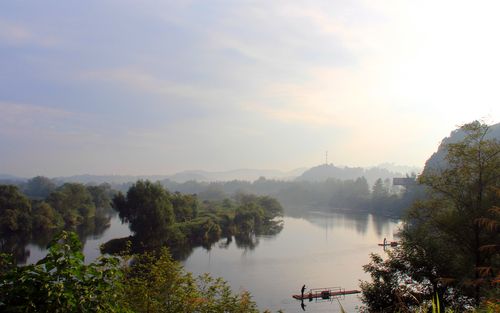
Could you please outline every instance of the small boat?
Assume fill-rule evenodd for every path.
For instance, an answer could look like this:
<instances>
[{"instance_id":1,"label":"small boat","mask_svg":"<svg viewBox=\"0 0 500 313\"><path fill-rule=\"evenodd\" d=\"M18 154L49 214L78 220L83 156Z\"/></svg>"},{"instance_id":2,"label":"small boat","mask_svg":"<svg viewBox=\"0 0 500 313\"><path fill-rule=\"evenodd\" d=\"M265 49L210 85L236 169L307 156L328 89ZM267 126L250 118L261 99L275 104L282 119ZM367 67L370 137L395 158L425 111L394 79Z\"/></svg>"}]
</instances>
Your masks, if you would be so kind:
<instances>
[{"instance_id":1,"label":"small boat","mask_svg":"<svg viewBox=\"0 0 500 313\"><path fill-rule=\"evenodd\" d=\"M304 292L304 295L300 294L292 295L293 298L299 300L308 300L312 301L312 299L330 299L334 297L360 293L360 290L346 290L339 287L327 287L325 288L318 288L310 289L309 292Z\"/></svg>"},{"instance_id":2,"label":"small boat","mask_svg":"<svg viewBox=\"0 0 500 313\"><path fill-rule=\"evenodd\" d=\"M385 237L383 243L380 243L377 245L382 246L385 248L387 246L389 246L394 247L398 245L398 242L394 241L388 242Z\"/></svg>"},{"instance_id":3,"label":"small boat","mask_svg":"<svg viewBox=\"0 0 500 313\"><path fill-rule=\"evenodd\" d=\"M398 246L399 243L395 241L390 241L392 242L380 243L379 242L378 246L389 246L393 247Z\"/></svg>"}]
</instances>

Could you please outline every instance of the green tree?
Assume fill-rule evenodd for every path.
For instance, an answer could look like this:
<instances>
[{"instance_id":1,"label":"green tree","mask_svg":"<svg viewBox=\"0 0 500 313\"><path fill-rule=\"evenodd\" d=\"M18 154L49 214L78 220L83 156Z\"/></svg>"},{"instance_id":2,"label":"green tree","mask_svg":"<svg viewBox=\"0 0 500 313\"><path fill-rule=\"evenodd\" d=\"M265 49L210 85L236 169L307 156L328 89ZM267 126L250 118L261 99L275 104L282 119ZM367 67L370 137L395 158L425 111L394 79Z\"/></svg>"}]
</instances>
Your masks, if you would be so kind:
<instances>
[{"instance_id":1,"label":"green tree","mask_svg":"<svg viewBox=\"0 0 500 313\"><path fill-rule=\"evenodd\" d=\"M233 294L226 282L221 279L215 279L206 274L194 279L190 273L186 273L178 262L174 261L167 249L162 249L158 257L150 253L134 256L130 266L126 267L124 283L126 285L124 301L134 312L163 313L210 313L214 312L243 313L257 313L256 303L252 301L249 293Z\"/></svg>"},{"instance_id":2,"label":"green tree","mask_svg":"<svg viewBox=\"0 0 500 313\"><path fill-rule=\"evenodd\" d=\"M494 274L498 269L498 264L494 264L494 260L498 257L498 251L486 251L485 246L494 245L500 242L499 233L485 227L479 222L484 219L498 220L498 215L494 215L490 209L500 205L500 198L496 190L500 187L500 143L493 139L485 139L488 132L488 126L477 121L461 127L466 136L462 141L447 145L447 166L443 169L427 169L420 178L420 182L429 187L430 195L429 200L418 203L410 213L415 230L409 232L409 238L421 228L427 228L431 230L432 236L443 241L448 245L453 245L455 249L453 255L456 260L452 266L449 279L457 286L462 286L461 290L467 295L472 296L479 302L482 287L487 289ZM422 242L422 248L426 248Z\"/></svg>"},{"instance_id":3,"label":"green tree","mask_svg":"<svg viewBox=\"0 0 500 313\"><path fill-rule=\"evenodd\" d=\"M496 208L500 206L500 196L497 191L500 185L500 143L492 139L485 139L488 129L487 125L477 122L464 125L461 129L465 135L462 141L447 145L446 167L442 168L427 168L419 178L420 183L428 187L426 199L416 202L410 210L406 219L406 226L402 234L401 245L382 267L373 266L365 269L373 275L377 275L381 271L389 272L400 280L398 284L388 291L393 298L409 287L425 300L430 300L434 295L439 295L442 304L457 306L459 310L463 310L464 306L471 303L477 305L484 299L493 293L498 295L498 284L497 277L500 266L500 256L497 248L500 242L500 235L497 228L489 226L500 223ZM362 284L363 292L381 287L380 280ZM373 303L370 299L365 298L367 304L370 308Z\"/></svg>"},{"instance_id":4,"label":"green tree","mask_svg":"<svg viewBox=\"0 0 500 313\"><path fill-rule=\"evenodd\" d=\"M34 265L30 265L22 267L16 267L7 255L0 255L0 311L5 312L127 312L120 302L123 292L121 281L121 272L117 258L102 257L95 263L85 265L80 243L75 233L64 232L51 243L47 256Z\"/></svg>"},{"instance_id":5,"label":"green tree","mask_svg":"<svg viewBox=\"0 0 500 313\"><path fill-rule=\"evenodd\" d=\"M54 209L62 215L64 220L67 225L77 225L82 223L87 219L95 216L95 206L91 194L84 185L77 183L66 183L48 196L47 201Z\"/></svg>"},{"instance_id":6,"label":"green tree","mask_svg":"<svg viewBox=\"0 0 500 313\"><path fill-rule=\"evenodd\" d=\"M171 203L172 203L175 216L175 220L178 222L183 222L188 221L194 219L198 215L199 207L199 203L196 195L184 195L176 191L171 197Z\"/></svg>"},{"instance_id":7,"label":"green tree","mask_svg":"<svg viewBox=\"0 0 500 313\"><path fill-rule=\"evenodd\" d=\"M192 312L194 309L194 304L188 299L196 297L197 291L196 287L190 275L183 273L180 265L172 259L167 250L163 249L158 258L150 253L146 253L134 256L130 266L125 268L125 273L124 282L127 287L125 291L125 295L124 299L127 305L135 312Z\"/></svg>"},{"instance_id":8,"label":"green tree","mask_svg":"<svg viewBox=\"0 0 500 313\"><path fill-rule=\"evenodd\" d=\"M33 204L32 217L33 229L39 231L47 231L59 228L64 226L64 221L61 215L52 207L48 203L44 202L41 202Z\"/></svg>"},{"instance_id":9,"label":"green tree","mask_svg":"<svg viewBox=\"0 0 500 313\"><path fill-rule=\"evenodd\" d=\"M107 209L111 208L111 200L115 193L112 189L110 184L105 183L95 186L88 186L87 189L91 195L94 205L98 209Z\"/></svg>"},{"instance_id":10,"label":"green tree","mask_svg":"<svg viewBox=\"0 0 500 313\"><path fill-rule=\"evenodd\" d=\"M148 181L144 181L140 180L130 187L125 197L122 193L117 194L113 199L113 208L119 212L120 219L125 222L129 222L131 231L133 231L136 238L144 247L158 247L167 242L168 238L169 227L174 223L175 219L169 193L159 183L155 184Z\"/></svg>"},{"instance_id":11,"label":"green tree","mask_svg":"<svg viewBox=\"0 0 500 313\"><path fill-rule=\"evenodd\" d=\"M54 182L48 178L43 176L36 176L28 181L24 187L23 192L29 197L33 199L37 199L41 200L45 198L57 188Z\"/></svg>"},{"instance_id":12,"label":"green tree","mask_svg":"<svg viewBox=\"0 0 500 313\"><path fill-rule=\"evenodd\" d=\"M0 185L0 235L5 236L14 233L19 232L30 233L32 225L31 218L31 203L19 190L17 186L9 185Z\"/></svg>"},{"instance_id":13,"label":"green tree","mask_svg":"<svg viewBox=\"0 0 500 313\"><path fill-rule=\"evenodd\" d=\"M274 218L283 216L283 208L279 202L274 198L267 196L260 196L262 197L258 197L257 202L264 210L264 220L267 221L273 220Z\"/></svg>"}]
</instances>

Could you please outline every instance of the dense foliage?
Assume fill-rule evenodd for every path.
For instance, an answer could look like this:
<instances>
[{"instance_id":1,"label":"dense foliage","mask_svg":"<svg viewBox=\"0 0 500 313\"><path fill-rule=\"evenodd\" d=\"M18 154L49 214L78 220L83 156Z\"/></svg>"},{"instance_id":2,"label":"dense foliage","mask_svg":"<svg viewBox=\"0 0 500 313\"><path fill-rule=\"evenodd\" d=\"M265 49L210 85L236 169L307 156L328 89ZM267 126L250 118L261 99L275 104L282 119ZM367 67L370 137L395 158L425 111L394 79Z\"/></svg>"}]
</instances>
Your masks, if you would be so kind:
<instances>
[{"instance_id":1,"label":"dense foliage","mask_svg":"<svg viewBox=\"0 0 500 313\"><path fill-rule=\"evenodd\" d=\"M28 254L23 247L31 240L43 247L45 247L55 233L63 228L78 230L80 234L92 233L97 229L102 229L109 219L108 215L110 207L111 197L114 193L108 184L96 186L86 186L79 184L69 183L56 188L54 183L45 177L36 177L31 180L22 189L13 185L0 185L0 251L10 253L16 256L16 260L24 262ZM24 194L22 190L29 195Z\"/></svg>"},{"instance_id":2,"label":"dense foliage","mask_svg":"<svg viewBox=\"0 0 500 313\"><path fill-rule=\"evenodd\" d=\"M2 237L12 233L21 232L27 232L31 231L31 204L27 198L22 194L16 186L4 185L0 185L0 234Z\"/></svg>"},{"instance_id":3,"label":"dense foliage","mask_svg":"<svg viewBox=\"0 0 500 313\"><path fill-rule=\"evenodd\" d=\"M174 261L166 249L162 249L158 255L147 253L134 257L132 265L124 268L125 277L124 282L127 287L124 294L123 300L126 306L136 312L163 312L182 313L195 312L200 313L223 312L258 312L255 302L252 301L249 293L233 294L227 283L220 278L216 279L206 274L194 279L190 273L184 272L180 264Z\"/></svg>"},{"instance_id":4,"label":"dense foliage","mask_svg":"<svg viewBox=\"0 0 500 313\"><path fill-rule=\"evenodd\" d=\"M135 234L136 238L142 245L152 246L161 245L163 241L168 239L168 227L174 223L174 213L169 193L159 184L154 184L148 181L139 181L131 187L125 196L121 193L117 194L113 199L113 208L119 212L121 220L129 223L131 231Z\"/></svg>"},{"instance_id":5,"label":"dense foliage","mask_svg":"<svg viewBox=\"0 0 500 313\"><path fill-rule=\"evenodd\" d=\"M121 297L122 289L121 272L118 266L118 258L100 258L97 263L85 265L80 243L76 234L63 232L51 245L47 256L36 264L17 268L7 255L2 255L0 259L0 311L7 312L125 312L117 301Z\"/></svg>"},{"instance_id":6,"label":"dense foliage","mask_svg":"<svg viewBox=\"0 0 500 313\"><path fill-rule=\"evenodd\" d=\"M372 276L372 282L362 282L363 300L369 309L376 312L391 312L395 310L419 307L423 303L430 303L433 297L439 297L441 306L454 307L458 312L485 303L500 302L500 210L500 143L493 139L484 139L488 131L487 126L478 122L474 122L461 127L466 135L462 141L447 145L446 167L440 168L427 168L419 178L420 183L428 187L426 199L416 202L406 217L406 227L402 232L401 246L390 252L385 260L373 254L371 263L365 266L365 270Z\"/></svg>"},{"instance_id":7,"label":"dense foliage","mask_svg":"<svg viewBox=\"0 0 500 313\"><path fill-rule=\"evenodd\" d=\"M145 312L149 313L162 312L168 313L189 312L203 313L218 312L250 313L258 311L248 292L233 294L225 281L204 275L196 279L184 271L180 265L172 259L168 251L164 249L157 255L151 253L124 258L121 263L116 257L101 257L94 263L85 265L80 243L75 233L64 232L51 243L48 255L36 264L22 267L15 266L10 257L4 254L0 255L0 311L5 312Z\"/></svg>"},{"instance_id":8,"label":"dense foliage","mask_svg":"<svg viewBox=\"0 0 500 313\"><path fill-rule=\"evenodd\" d=\"M282 228L281 217L283 213L283 209L277 200L266 196L259 196L240 194L234 200L228 199L221 201L205 201L200 203L196 195L185 195L178 193L171 193L159 184L146 181L139 181L130 187L126 195L119 193L113 198L113 207L118 211L122 221L130 223L130 228L134 234L132 237L113 240L105 244L104 251L114 253L121 251L126 247L126 242L130 241L134 252L153 250L157 250L163 246L168 246L178 258L188 253L191 247L201 245L207 248L225 236L229 241L234 236L238 245L246 246L250 248L255 247L254 236L258 234L271 234L279 232Z\"/></svg>"}]
</instances>

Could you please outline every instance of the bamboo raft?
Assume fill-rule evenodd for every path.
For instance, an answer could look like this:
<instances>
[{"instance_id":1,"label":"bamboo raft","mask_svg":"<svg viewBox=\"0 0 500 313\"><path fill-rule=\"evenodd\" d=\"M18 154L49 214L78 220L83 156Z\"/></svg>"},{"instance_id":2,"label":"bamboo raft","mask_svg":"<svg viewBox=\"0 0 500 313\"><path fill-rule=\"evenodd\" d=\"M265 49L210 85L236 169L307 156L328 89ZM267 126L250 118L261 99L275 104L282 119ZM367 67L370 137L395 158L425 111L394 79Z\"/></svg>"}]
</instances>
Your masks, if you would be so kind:
<instances>
[{"instance_id":1,"label":"bamboo raft","mask_svg":"<svg viewBox=\"0 0 500 313\"><path fill-rule=\"evenodd\" d=\"M339 287L329 287L325 288L320 288L310 289L309 292L304 292L303 296L300 294L292 295L293 298L299 300L325 299L329 299L333 297L346 296L344 295L357 294L361 292L358 290L346 290Z\"/></svg>"},{"instance_id":2,"label":"bamboo raft","mask_svg":"<svg viewBox=\"0 0 500 313\"><path fill-rule=\"evenodd\" d=\"M389 246L393 247L398 246L398 242L392 241L393 242L381 243L377 244L380 246L385 246L383 247Z\"/></svg>"}]
</instances>

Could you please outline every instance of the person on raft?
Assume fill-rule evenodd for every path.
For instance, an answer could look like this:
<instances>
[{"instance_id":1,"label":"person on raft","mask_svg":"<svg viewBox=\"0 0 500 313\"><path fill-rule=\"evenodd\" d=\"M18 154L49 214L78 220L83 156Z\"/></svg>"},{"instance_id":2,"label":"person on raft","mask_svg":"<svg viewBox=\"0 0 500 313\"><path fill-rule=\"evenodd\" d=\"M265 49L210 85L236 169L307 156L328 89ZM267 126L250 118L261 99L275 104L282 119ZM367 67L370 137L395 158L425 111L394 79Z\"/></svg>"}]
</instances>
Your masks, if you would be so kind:
<instances>
[{"instance_id":1,"label":"person on raft","mask_svg":"<svg viewBox=\"0 0 500 313\"><path fill-rule=\"evenodd\" d=\"M301 296L302 300L304 297L304 293L306 289L306 285L304 284L301 289Z\"/></svg>"}]
</instances>

